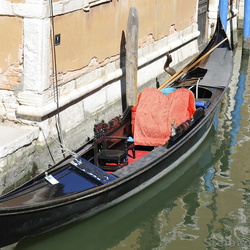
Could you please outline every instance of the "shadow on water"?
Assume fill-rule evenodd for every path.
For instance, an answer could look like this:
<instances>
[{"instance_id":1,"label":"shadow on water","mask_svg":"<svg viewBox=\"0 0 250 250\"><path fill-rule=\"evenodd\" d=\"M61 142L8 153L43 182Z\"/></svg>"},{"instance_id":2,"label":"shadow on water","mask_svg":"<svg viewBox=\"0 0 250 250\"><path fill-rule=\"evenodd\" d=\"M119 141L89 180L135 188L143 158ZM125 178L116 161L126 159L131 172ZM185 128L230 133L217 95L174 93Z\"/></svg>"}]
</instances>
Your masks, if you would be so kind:
<instances>
[{"instance_id":1,"label":"shadow on water","mask_svg":"<svg viewBox=\"0 0 250 250\"><path fill-rule=\"evenodd\" d=\"M218 153L221 150L215 150L215 155L211 155L211 147L215 147L215 131L213 126L206 139L201 145L197 152L189 157L187 161L182 164L167 176L145 190L131 198L112 208L84 221L73 224L40 236L25 240L17 245L16 249L79 249L84 246L87 249L107 249L113 247L126 237L133 231L139 228L153 220L155 216L165 209L171 209L175 206L174 202L176 198L184 193L203 176L205 184L208 190L211 188L210 179L211 177L208 170L220 156ZM148 250L151 243L155 245L160 239L151 241L154 235L147 235L144 241L140 243L142 250L144 245ZM190 203L189 212L197 209ZM196 202L196 206L200 206L207 201ZM190 197L186 196L186 199L195 199L198 197ZM186 216L187 223L190 223L189 216Z\"/></svg>"}]
</instances>

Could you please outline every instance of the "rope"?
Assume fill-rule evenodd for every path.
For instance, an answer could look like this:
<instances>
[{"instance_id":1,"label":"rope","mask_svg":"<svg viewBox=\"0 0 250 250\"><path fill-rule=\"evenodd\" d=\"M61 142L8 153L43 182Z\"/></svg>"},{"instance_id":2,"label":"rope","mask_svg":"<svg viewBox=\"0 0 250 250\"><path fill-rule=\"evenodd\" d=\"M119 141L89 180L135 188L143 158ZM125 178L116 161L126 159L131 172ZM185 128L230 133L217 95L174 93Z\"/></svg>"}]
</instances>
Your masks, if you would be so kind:
<instances>
[{"instance_id":1,"label":"rope","mask_svg":"<svg viewBox=\"0 0 250 250\"><path fill-rule=\"evenodd\" d=\"M54 99L56 103L57 107L57 112L55 116L56 123L56 127L60 144L62 148L62 153L64 157L66 157L64 154L64 145L63 147L64 141L62 133L60 118L59 103L59 95L58 84L57 71L56 54L55 43L54 39L55 35L54 28L54 22L53 5L52 0L50 0L51 21L51 25L52 41L52 59L54 59L53 62L53 73L54 77L53 81L54 95Z\"/></svg>"},{"instance_id":2,"label":"rope","mask_svg":"<svg viewBox=\"0 0 250 250\"><path fill-rule=\"evenodd\" d=\"M57 149L52 150L55 152L56 150L60 150L64 153L62 154L68 153L68 154L73 156L74 158L78 158L78 154L73 151L72 151L69 149L57 139L53 136L52 136L50 132L48 132L49 137L61 147ZM44 135L45 131L46 130L43 130L40 126L39 128L43 133ZM51 156L54 162L54 160L53 155L51 153Z\"/></svg>"}]
</instances>

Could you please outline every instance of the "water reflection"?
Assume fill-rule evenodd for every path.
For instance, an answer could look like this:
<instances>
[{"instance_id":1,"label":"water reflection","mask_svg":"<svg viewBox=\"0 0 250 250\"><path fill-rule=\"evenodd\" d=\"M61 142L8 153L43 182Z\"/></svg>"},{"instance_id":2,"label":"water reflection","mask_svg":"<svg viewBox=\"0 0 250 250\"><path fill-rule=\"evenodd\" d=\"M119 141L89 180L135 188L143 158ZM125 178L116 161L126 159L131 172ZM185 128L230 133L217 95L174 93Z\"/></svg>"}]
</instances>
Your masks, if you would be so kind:
<instances>
[{"instance_id":1,"label":"water reflection","mask_svg":"<svg viewBox=\"0 0 250 250\"><path fill-rule=\"evenodd\" d=\"M248 66L249 60L249 51L245 50L242 50L242 54L238 80L237 87L237 91L234 98L235 100L234 110L232 112L232 128L230 132L231 139L231 143L230 144L234 150L237 143L237 136L240 131L240 126L241 128L240 122L242 118L241 113L241 108L244 101L244 99L243 95L245 91L246 87L245 86L246 79Z\"/></svg>"},{"instance_id":2,"label":"water reflection","mask_svg":"<svg viewBox=\"0 0 250 250\"><path fill-rule=\"evenodd\" d=\"M225 124L221 127L221 131L224 131L224 143L229 146L225 152L223 157L217 162L216 175L214 182L215 188L213 208L214 216L210 223L209 236L205 239L204 244L211 249L226 249L231 246L234 249L250 249L249 212L249 181L250 177L248 167L246 169L248 154L250 147L249 141L250 137L249 130L244 130L244 125L248 119L249 115L249 109L245 112L245 106L249 106L250 101L246 92L246 85L249 85L250 81L247 82L249 56L249 51L244 51L240 54L242 55L237 84L233 84L228 94L227 107L224 114L231 119L225 119ZM240 138L240 137L244 137L244 144Z\"/></svg>"}]
</instances>

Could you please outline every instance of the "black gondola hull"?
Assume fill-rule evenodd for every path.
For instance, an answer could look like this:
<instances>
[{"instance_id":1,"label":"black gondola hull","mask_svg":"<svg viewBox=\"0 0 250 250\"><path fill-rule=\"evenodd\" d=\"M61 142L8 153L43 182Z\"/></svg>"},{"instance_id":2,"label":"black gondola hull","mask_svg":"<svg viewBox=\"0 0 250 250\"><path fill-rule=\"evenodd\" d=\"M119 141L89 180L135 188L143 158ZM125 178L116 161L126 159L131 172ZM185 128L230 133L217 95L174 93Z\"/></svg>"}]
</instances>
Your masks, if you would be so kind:
<instances>
[{"instance_id":1,"label":"black gondola hull","mask_svg":"<svg viewBox=\"0 0 250 250\"><path fill-rule=\"evenodd\" d=\"M214 110L202 125L193 129L191 136L181 138L177 145L169 149L165 146L160 147L148 155L148 162L144 162L139 171L133 175L129 175L118 182L102 187L95 193L91 194L79 194L46 207L42 208L38 208L10 211L0 215L0 225L7 225L1 229L1 237L0 246L5 246L17 242L24 238L43 233L73 222L89 217L118 203L130 197L153 183L174 169L199 147L201 143L205 138L211 126L215 112Z\"/></svg>"}]
</instances>

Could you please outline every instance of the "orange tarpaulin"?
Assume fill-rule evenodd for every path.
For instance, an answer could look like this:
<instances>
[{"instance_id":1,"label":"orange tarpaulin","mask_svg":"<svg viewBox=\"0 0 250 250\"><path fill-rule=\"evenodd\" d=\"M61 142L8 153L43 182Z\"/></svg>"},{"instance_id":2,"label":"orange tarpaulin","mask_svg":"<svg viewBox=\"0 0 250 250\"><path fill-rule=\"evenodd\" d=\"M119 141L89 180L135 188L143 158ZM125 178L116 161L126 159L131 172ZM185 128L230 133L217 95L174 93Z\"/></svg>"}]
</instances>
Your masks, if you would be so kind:
<instances>
[{"instance_id":1,"label":"orange tarpaulin","mask_svg":"<svg viewBox=\"0 0 250 250\"><path fill-rule=\"evenodd\" d=\"M155 146L163 145L168 141L171 134L171 124L174 120L174 125L179 125L187 120L191 119L195 111L195 99L193 94L190 90L183 88L178 89L171 93L166 96L158 90L153 88L145 88L139 97L138 105L134 109L132 120L134 135L134 141L136 145Z\"/></svg>"}]
</instances>

